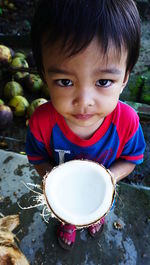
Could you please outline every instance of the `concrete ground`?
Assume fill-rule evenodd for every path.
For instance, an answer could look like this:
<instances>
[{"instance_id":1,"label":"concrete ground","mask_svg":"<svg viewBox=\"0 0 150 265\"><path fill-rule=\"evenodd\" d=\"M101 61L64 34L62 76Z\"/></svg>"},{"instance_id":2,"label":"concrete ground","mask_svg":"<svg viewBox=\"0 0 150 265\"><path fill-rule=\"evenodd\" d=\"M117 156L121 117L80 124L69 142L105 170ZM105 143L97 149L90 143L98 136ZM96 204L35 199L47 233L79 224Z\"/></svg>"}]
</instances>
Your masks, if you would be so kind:
<instances>
[{"instance_id":1,"label":"concrete ground","mask_svg":"<svg viewBox=\"0 0 150 265\"><path fill-rule=\"evenodd\" d=\"M26 156L12 152L0 150L0 213L4 215L16 214L19 213L20 217L20 226L15 232L20 241L19 246L29 261L31 265L118 265L150 265L150 188L138 186L128 185L124 183L120 183L117 188L117 193L116 204L113 210L106 216L106 224L103 232L98 239L94 239L89 236L86 229L77 231L76 243L73 250L70 252L64 250L59 247L56 236L56 230L58 223L56 219L50 219L48 224L45 223L41 215L42 208L35 208L26 210L22 210L18 205L18 203L25 207L33 204L33 192L28 190L24 183L36 183L40 184L40 179L33 168L28 162ZM120 229L116 229L115 223L120 224Z\"/></svg>"}]
</instances>

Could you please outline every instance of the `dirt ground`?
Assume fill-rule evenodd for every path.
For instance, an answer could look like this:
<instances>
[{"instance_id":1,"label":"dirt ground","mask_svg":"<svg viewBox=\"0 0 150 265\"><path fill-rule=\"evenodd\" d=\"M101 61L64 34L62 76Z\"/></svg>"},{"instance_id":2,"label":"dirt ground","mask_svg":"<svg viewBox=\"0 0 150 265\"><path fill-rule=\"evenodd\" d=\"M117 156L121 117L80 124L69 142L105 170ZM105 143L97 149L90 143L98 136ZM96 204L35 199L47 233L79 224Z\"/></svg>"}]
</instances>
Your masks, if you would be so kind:
<instances>
[{"instance_id":1,"label":"dirt ground","mask_svg":"<svg viewBox=\"0 0 150 265\"><path fill-rule=\"evenodd\" d=\"M0 37L5 36L9 34L19 36L29 34L30 31L32 18L36 4L37 4L37 0L31 1L27 0L27 1L22 0L2 1L0 0ZM133 73L142 72L147 66L150 70L150 1L137 1L141 16L142 20L142 29L141 50L139 59L134 69ZM19 153L25 151L25 143L26 129L25 120L21 118L14 118L12 126L3 132L0 133L0 142L5 138L6 146L2 146L1 148L5 148L5 150L12 151ZM145 121L141 119L141 122L147 144L144 163L140 166L137 167L134 171L125 181L131 183L131 182L136 183L143 185L150 186L150 158L150 119ZM125 90L125 94L122 96L128 101L128 90ZM11 1L12 6L8 5ZM23 11L28 9L28 12ZM143 4L146 3L146 6Z\"/></svg>"}]
</instances>

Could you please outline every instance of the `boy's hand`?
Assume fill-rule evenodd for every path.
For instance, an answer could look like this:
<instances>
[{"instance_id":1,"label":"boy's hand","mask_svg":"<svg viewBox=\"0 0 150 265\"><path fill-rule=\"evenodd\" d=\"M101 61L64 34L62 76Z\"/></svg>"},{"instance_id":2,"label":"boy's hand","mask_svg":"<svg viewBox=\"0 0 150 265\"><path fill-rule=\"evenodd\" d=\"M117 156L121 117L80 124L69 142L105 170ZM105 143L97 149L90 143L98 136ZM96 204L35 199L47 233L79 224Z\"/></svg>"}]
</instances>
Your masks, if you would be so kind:
<instances>
[{"instance_id":1,"label":"boy's hand","mask_svg":"<svg viewBox=\"0 0 150 265\"><path fill-rule=\"evenodd\" d=\"M124 159L121 159L117 160L114 164L113 163L109 169L108 169L113 178L115 183L119 182L122 179L129 175L134 169L136 165L127 161L123 160Z\"/></svg>"},{"instance_id":2,"label":"boy's hand","mask_svg":"<svg viewBox=\"0 0 150 265\"><path fill-rule=\"evenodd\" d=\"M47 162L48 163L37 164L39 165L34 165L35 168L38 173L41 177L44 177L48 171L49 173L53 168L54 166Z\"/></svg>"},{"instance_id":3,"label":"boy's hand","mask_svg":"<svg viewBox=\"0 0 150 265\"><path fill-rule=\"evenodd\" d=\"M116 184L116 180L115 175L112 171L109 170L111 169L107 169L107 170L112 177L114 184Z\"/></svg>"}]
</instances>

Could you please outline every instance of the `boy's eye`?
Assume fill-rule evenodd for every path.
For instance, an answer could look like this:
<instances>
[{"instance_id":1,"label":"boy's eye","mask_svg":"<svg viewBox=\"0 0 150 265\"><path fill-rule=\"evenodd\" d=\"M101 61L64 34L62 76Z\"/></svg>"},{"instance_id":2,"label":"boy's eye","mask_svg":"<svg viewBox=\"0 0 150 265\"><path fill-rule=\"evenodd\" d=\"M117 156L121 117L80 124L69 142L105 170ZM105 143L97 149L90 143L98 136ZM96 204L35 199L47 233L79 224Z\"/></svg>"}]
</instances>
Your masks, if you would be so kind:
<instances>
[{"instance_id":1,"label":"boy's eye","mask_svg":"<svg viewBox=\"0 0 150 265\"><path fill-rule=\"evenodd\" d=\"M111 80L99 79L101 80L96 81L96 85L102 87L109 87L112 83L112 81Z\"/></svg>"},{"instance_id":2,"label":"boy's eye","mask_svg":"<svg viewBox=\"0 0 150 265\"><path fill-rule=\"evenodd\" d=\"M71 80L67 79L60 79L55 81L57 85L64 87L67 86L72 86L73 84Z\"/></svg>"}]
</instances>

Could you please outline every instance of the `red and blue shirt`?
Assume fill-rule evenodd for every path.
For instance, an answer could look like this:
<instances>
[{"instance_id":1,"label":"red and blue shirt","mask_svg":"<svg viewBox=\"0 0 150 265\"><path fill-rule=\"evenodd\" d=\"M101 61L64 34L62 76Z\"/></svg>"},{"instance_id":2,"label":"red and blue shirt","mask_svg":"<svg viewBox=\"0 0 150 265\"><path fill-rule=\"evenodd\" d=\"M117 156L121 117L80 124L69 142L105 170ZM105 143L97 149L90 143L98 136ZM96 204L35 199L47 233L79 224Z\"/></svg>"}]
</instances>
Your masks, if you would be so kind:
<instances>
[{"instance_id":1,"label":"red and blue shirt","mask_svg":"<svg viewBox=\"0 0 150 265\"><path fill-rule=\"evenodd\" d=\"M45 103L38 107L30 118L26 141L26 152L30 163L34 164L38 164L49 161L55 165L74 159L87 159L92 160L104 165L108 169L111 164L120 158L135 164L140 164L143 160L143 155L145 148L145 142L142 130L137 113L129 106L123 102L119 101L114 111L105 118L101 126L95 132L90 139L82 139L78 136L69 128L64 119L54 108L51 102Z\"/></svg>"}]
</instances>

